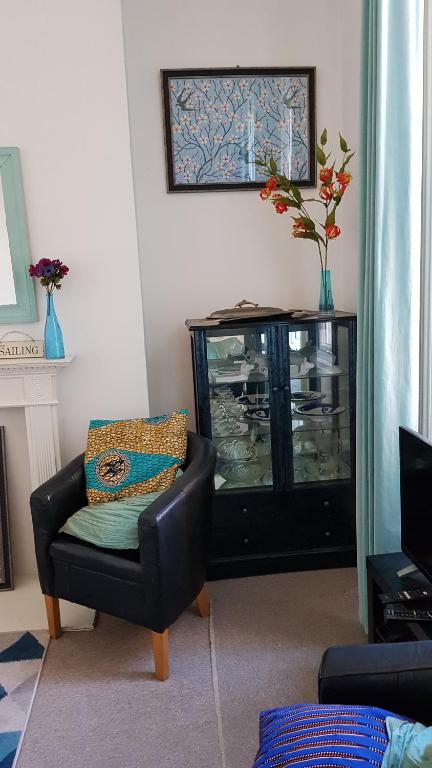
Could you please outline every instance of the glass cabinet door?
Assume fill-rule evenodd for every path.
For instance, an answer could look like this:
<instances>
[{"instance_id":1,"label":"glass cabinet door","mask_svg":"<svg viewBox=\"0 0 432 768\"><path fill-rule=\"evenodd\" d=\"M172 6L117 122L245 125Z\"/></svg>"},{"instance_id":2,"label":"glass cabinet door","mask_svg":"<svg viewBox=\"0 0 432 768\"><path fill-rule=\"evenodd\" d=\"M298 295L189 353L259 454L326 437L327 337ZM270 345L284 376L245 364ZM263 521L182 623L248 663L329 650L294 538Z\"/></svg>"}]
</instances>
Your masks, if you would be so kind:
<instances>
[{"instance_id":1,"label":"glass cabinet door","mask_svg":"<svg viewBox=\"0 0 432 768\"><path fill-rule=\"evenodd\" d=\"M230 332L214 329L206 330L206 352L209 383L209 403L211 436L218 455L215 479L215 487L222 490L269 486L273 486L271 431L271 400L269 386L269 339L267 331L254 327L235 328Z\"/></svg>"},{"instance_id":2,"label":"glass cabinet door","mask_svg":"<svg viewBox=\"0 0 432 768\"><path fill-rule=\"evenodd\" d=\"M292 481L294 485L351 479L352 471L351 455L352 435L349 368L350 358L348 325L332 321L324 321L295 328L291 326L289 333L289 363L292 433L293 474Z\"/></svg>"}]
</instances>

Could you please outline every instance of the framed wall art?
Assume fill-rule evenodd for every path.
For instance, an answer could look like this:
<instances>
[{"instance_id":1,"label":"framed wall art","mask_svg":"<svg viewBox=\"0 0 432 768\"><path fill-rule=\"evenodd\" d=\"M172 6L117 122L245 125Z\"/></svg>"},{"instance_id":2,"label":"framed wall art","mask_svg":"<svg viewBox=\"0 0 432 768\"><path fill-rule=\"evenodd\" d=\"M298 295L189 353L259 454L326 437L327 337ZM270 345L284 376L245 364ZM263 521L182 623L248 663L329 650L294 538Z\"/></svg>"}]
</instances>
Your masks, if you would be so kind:
<instances>
[{"instance_id":1,"label":"framed wall art","mask_svg":"<svg viewBox=\"0 0 432 768\"><path fill-rule=\"evenodd\" d=\"M273 157L282 173L299 186L316 186L315 135L315 68L235 68L226 69L161 70L164 108L168 191L199 191L253 189L261 187L266 178L260 168L256 166L256 160Z\"/></svg>"},{"instance_id":2,"label":"framed wall art","mask_svg":"<svg viewBox=\"0 0 432 768\"><path fill-rule=\"evenodd\" d=\"M4 427L0 425L0 591L13 589L12 576L11 557L9 531L8 506L6 472L6 464Z\"/></svg>"}]
</instances>

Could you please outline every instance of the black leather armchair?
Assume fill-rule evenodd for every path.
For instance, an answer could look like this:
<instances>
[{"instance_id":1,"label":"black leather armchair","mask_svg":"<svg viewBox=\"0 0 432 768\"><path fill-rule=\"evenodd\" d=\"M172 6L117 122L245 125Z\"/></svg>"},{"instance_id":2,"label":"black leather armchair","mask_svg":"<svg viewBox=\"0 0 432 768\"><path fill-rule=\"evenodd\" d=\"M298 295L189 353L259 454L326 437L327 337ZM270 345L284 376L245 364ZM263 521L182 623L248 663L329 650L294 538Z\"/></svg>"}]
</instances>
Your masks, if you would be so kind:
<instances>
[{"instance_id":1,"label":"black leather armchair","mask_svg":"<svg viewBox=\"0 0 432 768\"><path fill-rule=\"evenodd\" d=\"M118 550L99 548L66 534L59 534L59 530L70 516L87 503L83 454L76 458L49 480L33 492L30 500L39 577L46 604L50 636L57 639L61 633L58 598L62 598L127 620L151 629L156 677L164 681L168 676L168 628L191 603L196 599L199 615L208 616L208 601L205 587L208 525L213 489L213 473L215 462L215 451L209 440L188 431L187 454L182 476L140 515L138 522L139 550Z\"/></svg>"},{"instance_id":2,"label":"black leather armchair","mask_svg":"<svg viewBox=\"0 0 432 768\"><path fill-rule=\"evenodd\" d=\"M415 642L374 644L354 646L337 646L327 649L323 656L318 678L319 703L362 704L380 707L428 725L432 725L431 693L432 689L432 641L417 641Z\"/></svg>"}]
</instances>

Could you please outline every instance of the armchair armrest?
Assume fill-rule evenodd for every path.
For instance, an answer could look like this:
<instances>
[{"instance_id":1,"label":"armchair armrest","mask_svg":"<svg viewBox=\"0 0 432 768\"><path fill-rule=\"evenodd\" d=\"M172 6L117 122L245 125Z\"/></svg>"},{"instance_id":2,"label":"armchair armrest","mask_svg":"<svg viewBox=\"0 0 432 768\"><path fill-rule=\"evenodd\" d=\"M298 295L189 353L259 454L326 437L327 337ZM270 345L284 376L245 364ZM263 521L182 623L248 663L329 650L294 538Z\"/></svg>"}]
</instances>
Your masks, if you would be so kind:
<instances>
[{"instance_id":1,"label":"armchair armrest","mask_svg":"<svg viewBox=\"0 0 432 768\"><path fill-rule=\"evenodd\" d=\"M49 548L53 539L69 517L87 503L83 453L73 460L32 493L30 501L39 577L43 594L54 595L53 572L49 554Z\"/></svg>"},{"instance_id":2,"label":"armchair armrest","mask_svg":"<svg viewBox=\"0 0 432 768\"><path fill-rule=\"evenodd\" d=\"M141 565L143 570L145 583L149 585L147 596L147 606L151 629L160 632L173 623L187 605L193 602L205 582L207 559L209 520L213 494L213 472L216 460L216 452L210 441L192 433L188 433L188 453L183 475L164 493L141 514L138 521L138 530Z\"/></svg>"},{"instance_id":3,"label":"armchair armrest","mask_svg":"<svg viewBox=\"0 0 432 768\"><path fill-rule=\"evenodd\" d=\"M323 656L318 678L319 698L320 703L363 704L380 707L421 722L427 725L432 725L432 711L430 705L432 685L432 641L403 642L353 646L338 646L327 649Z\"/></svg>"}]
</instances>

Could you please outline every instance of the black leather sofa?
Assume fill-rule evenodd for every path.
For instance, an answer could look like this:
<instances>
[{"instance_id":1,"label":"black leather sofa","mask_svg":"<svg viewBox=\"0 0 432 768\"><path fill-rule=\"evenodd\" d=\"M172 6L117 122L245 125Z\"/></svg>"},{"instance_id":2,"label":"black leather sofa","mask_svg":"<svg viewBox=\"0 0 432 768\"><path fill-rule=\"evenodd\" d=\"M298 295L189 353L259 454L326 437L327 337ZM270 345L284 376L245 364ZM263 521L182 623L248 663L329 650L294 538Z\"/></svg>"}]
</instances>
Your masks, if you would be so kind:
<instances>
[{"instance_id":1,"label":"black leather sofa","mask_svg":"<svg viewBox=\"0 0 432 768\"><path fill-rule=\"evenodd\" d=\"M151 629L156 677L162 680L168 678L168 628L195 599L200 615L208 616L208 602L205 588L208 527L213 490L213 473L216 457L214 448L209 440L188 431L187 454L182 476L140 515L138 523L139 550L118 550L99 548L66 534L59 534L59 530L70 516L87 503L83 453L73 460L53 477L32 493L30 501L39 578L46 604L50 636L56 639L61 633L58 599L62 598L127 620Z\"/></svg>"},{"instance_id":2,"label":"black leather sofa","mask_svg":"<svg viewBox=\"0 0 432 768\"><path fill-rule=\"evenodd\" d=\"M318 678L319 703L328 704L362 704L380 707L428 725L432 725L432 641L418 641L414 642L373 644L354 646L337 646L327 649L323 656Z\"/></svg>"}]
</instances>

